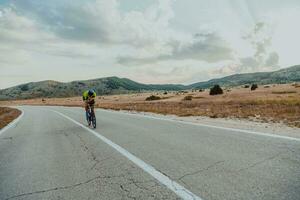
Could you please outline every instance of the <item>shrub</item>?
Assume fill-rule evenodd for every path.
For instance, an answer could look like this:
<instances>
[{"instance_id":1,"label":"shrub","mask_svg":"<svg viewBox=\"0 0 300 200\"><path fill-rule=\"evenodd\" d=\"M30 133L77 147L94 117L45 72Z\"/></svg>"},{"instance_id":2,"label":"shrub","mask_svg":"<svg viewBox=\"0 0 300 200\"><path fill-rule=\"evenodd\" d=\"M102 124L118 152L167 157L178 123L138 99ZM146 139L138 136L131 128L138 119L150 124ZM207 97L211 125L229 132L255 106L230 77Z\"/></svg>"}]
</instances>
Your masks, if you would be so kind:
<instances>
[{"instance_id":1,"label":"shrub","mask_svg":"<svg viewBox=\"0 0 300 200\"><path fill-rule=\"evenodd\" d=\"M166 95L169 93L165 92L162 94Z\"/></svg>"},{"instance_id":2,"label":"shrub","mask_svg":"<svg viewBox=\"0 0 300 200\"><path fill-rule=\"evenodd\" d=\"M76 84L83 86L85 86L85 83L81 82L79 82Z\"/></svg>"},{"instance_id":3,"label":"shrub","mask_svg":"<svg viewBox=\"0 0 300 200\"><path fill-rule=\"evenodd\" d=\"M258 87L258 85L256 84L252 84L251 86L251 90L256 90Z\"/></svg>"},{"instance_id":4,"label":"shrub","mask_svg":"<svg viewBox=\"0 0 300 200\"><path fill-rule=\"evenodd\" d=\"M219 117L215 114L213 114L208 117L212 118L217 118Z\"/></svg>"},{"instance_id":5,"label":"shrub","mask_svg":"<svg viewBox=\"0 0 300 200\"><path fill-rule=\"evenodd\" d=\"M148 97L147 96L146 101L160 100L161 98L161 97L153 95L152 95Z\"/></svg>"},{"instance_id":6,"label":"shrub","mask_svg":"<svg viewBox=\"0 0 300 200\"><path fill-rule=\"evenodd\" d=\"M244 88L249 88L251 86L248 85L244 85Z\"/></svg>"},{"instance_id":7,"label":"shrub","mask_svg":"<svg viewBox=\"0 0 300 200\"><path fill-rule=\"evenodd\" d=\"M20 85L20 89L23 91L28 91L29 90L29 86L26 84L21 86Z\"/></svg>"},{"instance_id":8,"label":"shrub","mask_svg":"<svg viewBox=\"0 0 300 200\"><path fill-rule=\"evenodd\" d=\"M216 95L223 94L223 92L222 88L218 85L214 85L210 90L210 93L208 94L212 95Z\"/></svg>"},{"instance_id":9,"label":"shrub","mask_svg":"<svg viewBox=\"0 0 300 200\"><path fill-rule=\"evenodd\" d=\"M205 90L203 89L199 89L199 92L203 92Z\"/></svg>"},{"instance_id":10,"label":"shrub","mask_svg":"<svg viewBox=\"0 0 300 200\"><path fill-rule=\"evenodd\" d=\"M193 97L190 95L186 96L185 96L183 100L186 100L191 101Z\"/></svg>"},{"instance_id":11,"label":"shrub","mask_svg":"<svg viewBox=\"0 0 300 200\"><path fill-rule=\"evenodd\" d=\"M179 91L179 93L184 93L182 94L187 93L188 93L188 91L182 90L183 91Z\"/></svg>"}]
</instances>

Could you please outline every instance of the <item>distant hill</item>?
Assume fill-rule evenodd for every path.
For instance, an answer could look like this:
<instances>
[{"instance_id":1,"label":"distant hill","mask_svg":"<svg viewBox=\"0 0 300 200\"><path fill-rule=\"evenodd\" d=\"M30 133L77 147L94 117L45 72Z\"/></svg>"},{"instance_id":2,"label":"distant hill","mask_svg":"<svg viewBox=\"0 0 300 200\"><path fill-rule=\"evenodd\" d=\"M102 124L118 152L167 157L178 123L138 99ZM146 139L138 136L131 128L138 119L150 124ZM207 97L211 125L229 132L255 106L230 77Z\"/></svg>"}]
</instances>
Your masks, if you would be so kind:
<instances>
[{"instance_id":1,"label":"distant hill","mask_svg":"<svg viewBox=\"0 0 300 200\"><path fill-rule=\"evenodd\" d=\"M196 84L189 85L189 88L203 88L203 89L212 87L213 85L218 84L222 86L222 87L227 86L237 86L246 84L250 84L254 83L262 85L267 84L279 84L295 82L299 82L300 80L300 65L299 65L291 67L272 72L261 72L253 73L237 74L216 79L212 79L208 81L195 83Z\"/></svg>"},{"instance_id":2,"label":"distant hill","mask_svg":"<svg viewBox=\"0 0 300 200\"><path fill-rule=\"evenodd\" d=\"M113 94L120 94L136 92L165 90L168 91L174 91L190 89L209 88L216 84L223 86L236 86L255 83L260 84L272 84L296 82L300 82L300 65L271 72L262 72L242 74L237 74L225 77L197 83L185 86L186 85L167 84L163 85L155 84L142 84L125 78L111 77L80 81L76 81L65 83L49 80L45 81L28 83L6 89L0 90L0 100L25 99L47 97L68 97L81 95L83 91L93 87L98 95Z\"/></svg>"},{"instance_id":3,"label":"distant hill","mask_svg":"<svg viewBox=\"0 0 300 200\"><path fill-rule=\"evenodd\" d=\"M46 97L66 97L77 96L81 95L83 91L92 88L95 90L98 95L113 94L120 94L134 92L150 91L159 90L181 90L187 87L182 85L167 84L163 85L147 84L143 84L135 82L129 79L124 78L112 77L108 77L104 78L90 80L78 81L74 81L66 83L59 82L50 80L38 82L32 82L9 88L0 90L0 100L24 99Z\"/></svg>"}]
</instances>

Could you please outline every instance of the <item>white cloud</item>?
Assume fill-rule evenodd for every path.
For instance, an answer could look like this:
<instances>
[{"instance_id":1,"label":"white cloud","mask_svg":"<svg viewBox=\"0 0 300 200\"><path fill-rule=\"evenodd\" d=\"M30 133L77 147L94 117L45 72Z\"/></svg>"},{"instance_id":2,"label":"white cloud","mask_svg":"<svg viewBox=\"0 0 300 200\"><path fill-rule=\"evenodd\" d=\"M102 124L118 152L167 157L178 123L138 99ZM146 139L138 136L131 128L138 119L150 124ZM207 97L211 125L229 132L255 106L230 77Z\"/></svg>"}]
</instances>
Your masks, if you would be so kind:
<instances>
[{"instance_id":1,"label":"white cloud","mask_svg":"<svg viewBox=\"0 0 300 200\"><path fill-rule=\"evenodd\" d=\"M149 56L144 57L130 56L118 57L118 63L126 65L140 65L149 63L152 64L156 64L162 61L169 60L186 60L191 59L204 61L208 63L213 63L221 61L230 60L232 59L232 50L224 40L214 33L203 33L199 34L196 34L192 40L188 42L176 41L177 40L171 41L165 45L171 50L167 53L160 52L160 54L156 56Z\"/></svg>"},{"instance_id":2,"label":"white cloud","mask_svg":"<svg viewBox=\"0 0 300 200\"><path fill-rule=\"evenodd\" d=\"M280 66L288 66L300 62L298 54L300 50L299 38L300 30L295 24L295 19L300 17L299 12L300 8L294 5L298 2L283 3L270 1L262 3L256 0L252 1L227 2L198 0L177 1L171 0L156 0L143 5L138 9L128 7L123 11L119 0L58 0L48 1L22 0L0 6L0 74L10 74L11 79L1 82L0 88L27 81L30 77L32 81L44 79L53 79L65 81L114 75L127 77L144 82L185 83L204 80L215 77L240 72L264 71L276 69ZM20 74L27 74L25 78L21 79ZM254 26L258 22L264 22Z\"/></svg>"},{"instance_id":3,"label":"white cloud","mask_svg":"<svg viewBox=\"0 0 300 200\"><path fill-rule=\"evenodd\" d=\"M222 73L220 74L227 75L237 73L248 73L260 71L271 71L279 69L279 62L280 58L277 52L274 51L272 47L273 33L273 26L268 22L261 22L256 23L248 32L247 34L243 35L243 39L252 46L253 53L249 55L244 57L240 55L236 54L235 61L225 66L221 69L217 70L217 73Z\"/></svg>"},{"instance_id":4,"label":"white cloud","mask_svg":"<svg viewBox=\"0 0 300 200\"><path fill-rule=\"evenodd\" d=\"M196 82L200 80L207 80L216 76L211 69L217 66L221 66L225 63L219 63L209 64L205 62L201 61L197 61L189 59L186 60L169 60L161 61L158 65L148 64L144 64L143 67L138 66L134 66L129 68L129 77L138 81L148 83L172 83L176 84L181 83L188 84ZM209 68L202 68L198 66L205 66Z\"/></svg>"}]
</instances>

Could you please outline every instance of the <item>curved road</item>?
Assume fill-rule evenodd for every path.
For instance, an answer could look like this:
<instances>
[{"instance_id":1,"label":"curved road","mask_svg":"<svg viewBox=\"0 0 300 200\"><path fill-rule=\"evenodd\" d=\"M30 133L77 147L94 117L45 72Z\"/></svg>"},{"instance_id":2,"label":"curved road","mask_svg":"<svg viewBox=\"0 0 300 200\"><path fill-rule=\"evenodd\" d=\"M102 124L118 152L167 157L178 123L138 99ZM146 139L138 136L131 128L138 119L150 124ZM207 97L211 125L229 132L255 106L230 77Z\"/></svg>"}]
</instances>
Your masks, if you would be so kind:
<instances>
[{"instance_id":1,"label":"curved road","mask_svg":"<svg viewBox=\"0 0 300 200\"><path fill-rule=\"evenodd\" d=\"M25 106L20 108L24 111L24 115L17 124L0 134L0 200L14 199L16 200L55 199L179 199L185 197L179 195L183 192L193 198L208 200L239 199L287 199L300 200L300 140L280 138L201 126L172 121L151 118L130 114L100 110L96 112L98 127L94 130L87 128L82 108L51 107L35 107Z\"/></svg>"}]
</instances>

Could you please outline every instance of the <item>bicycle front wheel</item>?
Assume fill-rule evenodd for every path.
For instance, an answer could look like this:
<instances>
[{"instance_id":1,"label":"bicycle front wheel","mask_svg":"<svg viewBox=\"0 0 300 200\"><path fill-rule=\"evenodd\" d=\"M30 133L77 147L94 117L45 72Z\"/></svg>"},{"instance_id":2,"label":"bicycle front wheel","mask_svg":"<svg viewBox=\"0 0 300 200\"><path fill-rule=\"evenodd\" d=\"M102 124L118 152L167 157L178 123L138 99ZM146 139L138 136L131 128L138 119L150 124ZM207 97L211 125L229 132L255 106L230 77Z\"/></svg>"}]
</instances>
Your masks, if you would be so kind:
<instances>
[{"instance_id":1,"label":"bicycle front wheel","mask_svg":"<svg viewBox=\"0 0 300 200\"><path fill-rule=\"evenodd\" d=\"M96 119L95 115L92 119L92 123L94 130L96 127Z\"/></svg>"}]
</instances>

